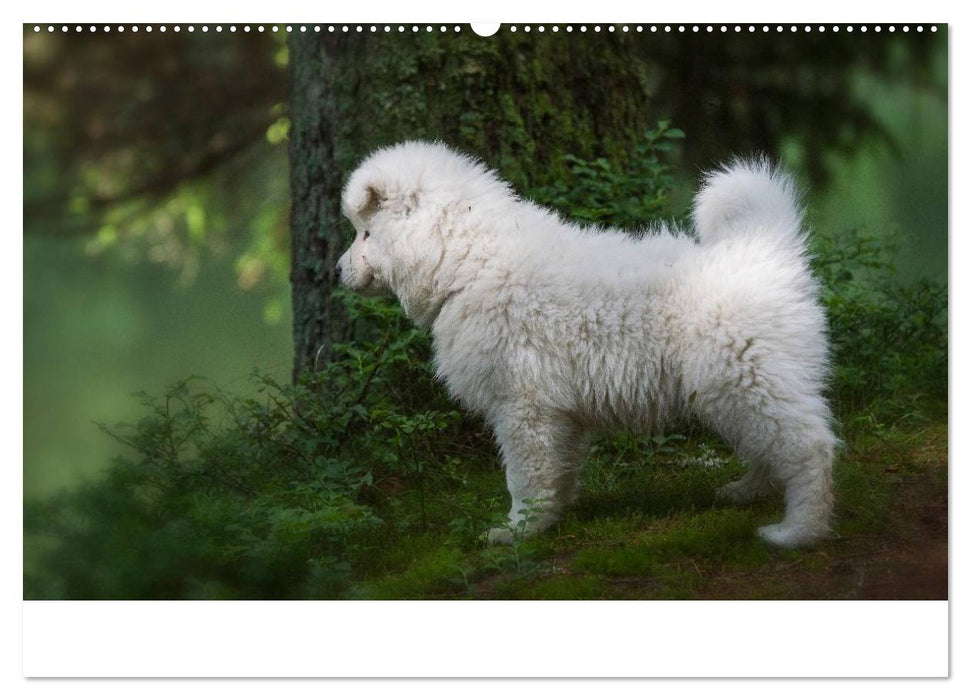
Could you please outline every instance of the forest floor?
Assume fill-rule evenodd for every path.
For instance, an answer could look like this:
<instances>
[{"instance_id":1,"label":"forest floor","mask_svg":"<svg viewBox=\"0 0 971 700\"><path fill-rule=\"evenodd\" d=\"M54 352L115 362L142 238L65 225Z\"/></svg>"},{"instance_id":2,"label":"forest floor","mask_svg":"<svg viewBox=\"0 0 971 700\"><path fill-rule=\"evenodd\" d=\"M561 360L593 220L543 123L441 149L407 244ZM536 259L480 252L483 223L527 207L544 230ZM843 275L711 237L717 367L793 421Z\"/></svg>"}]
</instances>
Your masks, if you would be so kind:
<instances>
[{"instance_id":1,"label":"forest floor","mask_svg":"<svg viewBox=\"0 0 971 700\"><path fill-rule=\"evenodd\" d=\"M24 580L27 598L345 598L379 600L492 599L831 600L948 598L948 427L945 403L915 402L856 412L841 422L843 443L834 470L835 516L832 537L805 549L785 550L772 547L755 535L757 527L781 520L784 506L781 493L747 507L717 502L716 489L740 476L745 468L716 436L690 424L682 434L648 437L623 435L595 442L580 476L579 497L552 529L530 540L515 539L510 546L489 546L483 534L509 507L499 461L484 432L469 431L447 461L434 454L424 462L423 478L375 470L366 492L379 516L357 541L347 535L347 560L334 557L318 567L322 583L307 579L306 522L321 514L288 506L269 510L273 537L244 539L246 557L235 555L218 570L211 562L219 546L241 547L234 533L254 524L230 520L240 514L264 513L247 500L226 500L219 509L199 497L197 488L187 491L190 504L202 502L203 542L219 545L192 550L198 531L188 528L182 501L174 500L174 514L143 509L117 477L89 493L78 511L104 527L79 534L69 547L38 534L25 549L25 573L42 554L49 569ZM188 588L185 580L201 571L212 579ZM259 575L273 578L262 588L241 588ZM147 532L134 539L129 532L147 523ZM154 579L145 575L142 560L155 567ZM324 516L344 518L344 511L323 510Z\"/></svg>"},{"instance_id":2,"label":"forest floor","mask_svg":"<svg viewBox=\"0 0 971 700\"><path fill-rule=\"evenodd\" d=\"M595 467L586 471L587 491L557 528L535 539L505 547L482 547L472 552L447 544L432 534L401 545L397 556L358 585L351 595L364 598L584 599L948 599L948 487L947 414L908 425L864 427L846 441L835 470L836 518L834 537L814 547L792 551L773 549L755 536L755 527L780 519L783 499L778 495L750 508L714 504L713 488L738 475L738 463L709 469L656 469L650 480L635 476L602 483L604 474ZM689 451L698 447L689 441L683 446Z\"/></svg>"}]
</instances>

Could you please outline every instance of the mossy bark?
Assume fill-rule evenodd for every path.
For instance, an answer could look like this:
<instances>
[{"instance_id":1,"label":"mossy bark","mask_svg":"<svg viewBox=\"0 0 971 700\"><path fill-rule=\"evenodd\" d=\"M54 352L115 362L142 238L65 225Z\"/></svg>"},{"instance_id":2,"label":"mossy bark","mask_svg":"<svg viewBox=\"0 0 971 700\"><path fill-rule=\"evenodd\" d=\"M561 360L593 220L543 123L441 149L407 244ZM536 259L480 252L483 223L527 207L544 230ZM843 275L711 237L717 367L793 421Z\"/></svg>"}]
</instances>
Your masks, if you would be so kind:
<instances>
[{"instance_id":1,"label":"mossy bark","mask_svg":"<svg viewBox=\"0 0 971 700\"><path fill-rule=\"evenodd\" d=\"M339 196L342 182L358 161L374 148L407 139L437 139L481 157L526 194L564 174L562 156L571 153L588 158L603 156L623 161L628 150L657 118L648 108L655 79L651 65L636 58L629 45L633 37L606 35L583 37L550 34L532 36L507 32L483 39L466 28L461 32L410 32L366 35L293 33L290 38L290 146L292 197L292 266L295 375L314 366L346 329L340 308L331 301L334 265L351 231L340 219Z\"/></svg>"},{"instance_id":2,"label":"mossy bark","mask_svg":"<svg viewBox=\"0 0 971 700\"><path fill-rule=\"evenodd\" d=\"M289 152L291 197L291 282L293 315L294 379L303 371L314 367L319 353L326 349L325 343L334 336L334 316L330 293L336 281L332 273L339 243L338 203L340 188L340 175L335 169L333 139L336 106L332 97L335 72L328 44L334 43L331 37L309 39L295 35L290 42Z\"/></svg>"}]
</instances>

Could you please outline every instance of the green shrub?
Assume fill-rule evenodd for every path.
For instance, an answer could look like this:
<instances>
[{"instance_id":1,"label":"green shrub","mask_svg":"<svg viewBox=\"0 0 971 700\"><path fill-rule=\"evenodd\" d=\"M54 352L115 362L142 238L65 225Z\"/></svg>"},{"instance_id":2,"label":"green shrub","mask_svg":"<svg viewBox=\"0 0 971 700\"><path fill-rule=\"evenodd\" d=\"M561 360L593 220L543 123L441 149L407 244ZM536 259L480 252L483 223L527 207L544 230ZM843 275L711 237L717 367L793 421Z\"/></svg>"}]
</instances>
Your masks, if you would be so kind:
<instances>
[{"instance_id":1,"label":"green shrub","mask_svg":"<svg viewBox=\"0 0 971 700\"><path fill-rule=\"evenodd\" d=\"M588 160L572 155L565 156L564 161L570 175L569 179L530 193L537 201L555 207L573 221L616 227L631 231L639 231L663 215L670 215L668 198L674 185L674 168L667 160L667 155L674 147L676 141L685 138L683 131L671 127L669 121L659 121L655 128L647 130L643 139L630 154L627 167L622 169L616 162L603 158Z\"/></svg>"},{"instance_id":2,"label":"green shrub","mask_svg":"<svg viewBox=\"0 0 971 700\"><path fill-rule=\"evenodd\" d=\"M904 284L897 279L892 261L895 248L893 240L879 239L857 229L828 235L819 234L814 237L815 249L814 267L822 283L822 298L827 310L833 354L832 390L840 413L848 415L866 408L874 408L895 413L907 412L916 399L944 400L947 395L947 291L945 283L924 278Z\"/></svg>"}]
</instances>

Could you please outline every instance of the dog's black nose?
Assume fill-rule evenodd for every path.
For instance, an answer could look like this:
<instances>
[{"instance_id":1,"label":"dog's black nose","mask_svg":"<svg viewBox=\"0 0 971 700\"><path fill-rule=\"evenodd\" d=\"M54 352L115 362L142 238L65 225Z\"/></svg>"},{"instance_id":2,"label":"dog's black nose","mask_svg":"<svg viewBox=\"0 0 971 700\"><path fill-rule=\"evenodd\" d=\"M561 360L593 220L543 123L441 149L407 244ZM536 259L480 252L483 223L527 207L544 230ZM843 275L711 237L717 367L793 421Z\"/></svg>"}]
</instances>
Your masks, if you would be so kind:
<instances>
[{"instance_id":1,"label":"dog's black nose","mask_svg":"<svg viewBox=\"0 0 971 700\"><path fill-rule=\"evenodd\" d=\"M338 264L335 269L335 281L339 282L340 281L342 269L340 264Z\"/></svg>"}]
</instances>

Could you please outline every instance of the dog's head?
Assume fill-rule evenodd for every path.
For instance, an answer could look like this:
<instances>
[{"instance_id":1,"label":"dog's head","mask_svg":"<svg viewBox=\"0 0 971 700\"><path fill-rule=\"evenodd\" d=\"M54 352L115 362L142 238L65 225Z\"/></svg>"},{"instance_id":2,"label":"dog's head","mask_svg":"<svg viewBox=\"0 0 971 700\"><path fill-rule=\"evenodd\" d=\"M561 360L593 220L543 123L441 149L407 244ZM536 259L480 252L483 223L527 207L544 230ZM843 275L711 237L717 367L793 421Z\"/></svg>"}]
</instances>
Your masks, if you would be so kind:
<instances>
[{"instance_id":1,"label":"dog's head","mask_svg":"<svg viewBox=\"0 0 971 700\"><path fill-rule=\"evenodd\" d=\"M409 181L401 176L399 159L391 148L377 152L364 161L351 175L342 194L342 211L356 229L354 241L338 262L337 271L341 282L350 289L364 293L381 293L395 289L394 281L401 276L403 262L400 248L405 240L422 234L414 230L418 220L408 221L419 207L421 181Z\"/></svg>"},{"instance_id":2,"label":"dog's head","mask_svg":"<svg viewBox=\"0 0 971 700\"><path fill-rule=\"evenodd\" d=\"M460 223L463 213L470 208L469 197L475 196L470 184L481 178L495 183L494 177L480 164L440 144L410 142L375 151L350 176L342 194L342 212L354 226L356 238L338 262L337 272L342 283L350 289L364 293L392 292L399 298L407 314L417 321L428 321L427 315L447 295L456 273L452 261L462 257L454 251L468 248L468 231Z\"/></svg>"}]
</instances>

